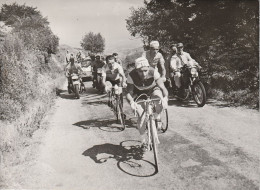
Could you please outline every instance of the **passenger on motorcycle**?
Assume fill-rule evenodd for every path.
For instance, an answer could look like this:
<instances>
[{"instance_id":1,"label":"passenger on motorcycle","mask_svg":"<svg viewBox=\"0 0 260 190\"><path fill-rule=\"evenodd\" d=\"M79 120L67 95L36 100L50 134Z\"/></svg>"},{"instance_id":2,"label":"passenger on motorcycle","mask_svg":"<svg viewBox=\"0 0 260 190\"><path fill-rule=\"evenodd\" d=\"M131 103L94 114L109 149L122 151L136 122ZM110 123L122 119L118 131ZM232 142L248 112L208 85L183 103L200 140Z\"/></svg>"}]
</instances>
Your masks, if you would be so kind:
<instances>
[{"instance_id":1,"label":"passenger on motorcycle","mask_svg":"<svg viewBox=\"0 0 260 190\"><path fill-rule=\"evenodd\" d=\"M145 57L148 61L150 66L154 68L158 71L158 67L160 67L161 68L159 72L161 77L163 80L164 83L166 80L166 75L165 64L164 66L165 61L162 55L159 51L159 42L157 41L151 41L150 45L150 49L149 50L144 52L142 56L143 57Z\"/></svg>"},{"instance_id":2,"label":"passenger on motorcycle","mask_svg":"<svg viewBox=\"0 0 260 190\"><path fill-rule=\"evenodd\" d=\"M167 108L168 104L168 92L164 85L163 80L157 70L150 66L147 59L143 57L141 57L135 60L135 68L129 74L127 80L127 92L126 97L132 109L137 111L138 117L138 129L140 133L142 145L143 149L147 149L147 145L145 141L145 129L146 127L144 122L145 116L143 113L144 109L144 104L138 104L135 102L135 98L142 94L146 94L154 98L161 98L161 105L157 100L155 103L155 109L156 111L155 118L158 122L158 128L161 128L162 123L160 122L162 117L160 117L162 110Z\"/></svg>"},{"instance_id":3,"label":"passenger on motorcycle","mask_svg":"<svg viewBox=\"0 0 260 190\"><path fill-rule=\"evenodd\" d=\"M113 56L111 55L110 55L106 57L106 63L108 63L104 65L102 69L102 88L107 92L110 90L111 86L117 85L121 87L126 87L126 78L122 67L116 62L115 61Z\"/></svg>"},{"instance_id":4,"label":"passenger on motorcycle","mask_svg":"<svg viewBox=\"0 0 260 190\"><path fill-rule=\"evenodd\" d=\"M177 71L175 75L174 76L175 84L179 89L181 86L181 78L180 69L185 65L189 66L190 67L195 66L201 69L201 66L193 59L191 57L189 53L183 51L183 45L182 43L178 43L177 46L177 56L179 59L178 64L176 61L176 66L173 66L175 65L174 60L176 59L173 59L173 65L171 62L171 64L176 71Z\"/></svg>"},{"instance_id":5,"label":"passenger on motorcycle","mask_svg":"<svg viewBox=\"0 0 260 190\"><path fill-rule=\"evenodd\" d=\"M170 73L171 71L170 75L172 79L174 79L174 83L173 84L172 82L173 86L175 82L175 86L178 88L180 88L181 84L180 79L181 75L180 71L182 66L183 66L182 63L180 59L177 55L177 48L175 46L171 46L172 55L170 61ZM171 81L173 82L173 80Z\"/></svg>"}]
</instances>

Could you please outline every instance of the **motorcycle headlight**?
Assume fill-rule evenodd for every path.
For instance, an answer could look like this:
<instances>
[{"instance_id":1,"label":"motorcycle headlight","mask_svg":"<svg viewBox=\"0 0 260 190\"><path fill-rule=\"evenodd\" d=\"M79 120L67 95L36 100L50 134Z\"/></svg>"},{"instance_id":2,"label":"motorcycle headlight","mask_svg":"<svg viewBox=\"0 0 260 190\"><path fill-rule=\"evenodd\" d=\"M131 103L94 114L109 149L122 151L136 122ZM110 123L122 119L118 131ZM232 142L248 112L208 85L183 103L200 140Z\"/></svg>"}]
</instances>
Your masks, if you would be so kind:
<instances>
[{"instance_id":1,"label":"motorcycle headlight","mask_svg":"<svg viewBox=\"0 0 260 190\"><path fill-rule=\"evenodd\" d=\"M198 73L196 68L191 68L191 75L194 76L198 76Z\"/></svg>"}]
</instances>

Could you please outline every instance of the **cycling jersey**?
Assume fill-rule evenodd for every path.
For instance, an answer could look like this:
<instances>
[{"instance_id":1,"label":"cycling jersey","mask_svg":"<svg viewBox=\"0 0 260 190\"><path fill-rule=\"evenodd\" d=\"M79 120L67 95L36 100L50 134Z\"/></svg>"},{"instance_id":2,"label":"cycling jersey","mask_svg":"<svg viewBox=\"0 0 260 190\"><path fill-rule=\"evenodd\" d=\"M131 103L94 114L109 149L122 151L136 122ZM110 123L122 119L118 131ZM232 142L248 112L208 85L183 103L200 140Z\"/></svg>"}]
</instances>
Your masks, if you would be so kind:
<instances>
[{"instance_id":1,"label":"cycling jersey","mask_svg":"<svg viewBox=\"0 0 260 190\"><path fill-rule=\"evenodd\" d=\"M142 56L143 57L145 57L148 61L151 67L156 68L158 67L156 66L160 63L163 63L164 65L165 61L161 53L159 52L158 51L155 55L152 51L149 50L149 51L144 52Z\"/></svg>"},{"instance_id":2,"label":"cycling jersey","mask_svg":"<svg viewBox=\"0 0 260 190\"><path fill-rule=\"evenodd\" d=\"M108 79L110 82L110 80L114 81L119 79L120 75L119 77L119 73L124 73L123 69L118 63L114 62L112 65L108 64L105 65L102 69L102 77L105 77L107 81Z\"/></svg>"},{"instance_id":3,"label":"cycling jersey","mask_svg":"<svg viewBox=\"0 0 260 190\"><path fill-rule=\"evenodd\" d=\"M138 74L137 69L135 69L130 72L128 76L127 81L128 84L132 84L134 87L134 94L135 94L139 95L143 93L148 94L150 94L156 86L157 86L155 81L159 79L160 77L160 73L159 75L158 71L151 67L150 67L148 71L148 73L145 79L143 81Z\"/></svg>"}]
</instances>

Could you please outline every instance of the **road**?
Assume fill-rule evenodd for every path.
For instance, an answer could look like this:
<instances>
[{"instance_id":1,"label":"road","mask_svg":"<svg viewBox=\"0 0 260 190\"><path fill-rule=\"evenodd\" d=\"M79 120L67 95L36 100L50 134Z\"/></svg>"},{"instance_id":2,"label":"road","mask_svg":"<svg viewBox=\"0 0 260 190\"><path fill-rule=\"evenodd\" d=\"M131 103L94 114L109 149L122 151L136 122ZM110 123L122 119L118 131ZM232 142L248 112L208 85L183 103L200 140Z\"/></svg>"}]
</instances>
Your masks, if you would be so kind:
<instances>
[{"instance_id":1,"label":"road","mask_svg":"<svg viewBox=\"0 0 260 190\"><path fill-rule=\"evenodd\" d=\"M199 108L191 101L184 104L172 99L169 103L169 128L167 132L159 135L160 142L159 149L159 173L155 172L153 156L151 152L141 154L139 147L139 134L135 127L137 121L126 102L124 108L127 114L127 127L125 131L119 130L112 112L106 104L106 96L97 94L96 90L92 88L88 81L87 85L87 92L81 95L81 99L75 99L64 90L56 100L55 105L43 122L46 130L39 130L33 137L37 142L33 152L33 158L13 168L9 175L12 180L8 188L27 188L34 189L38 188L59 189L132 189L213 189L237 189L259 189L259 139L259 112L242 108L231 108L222 103L209 100L203 108Z\"/></svg>"}]
</instances>

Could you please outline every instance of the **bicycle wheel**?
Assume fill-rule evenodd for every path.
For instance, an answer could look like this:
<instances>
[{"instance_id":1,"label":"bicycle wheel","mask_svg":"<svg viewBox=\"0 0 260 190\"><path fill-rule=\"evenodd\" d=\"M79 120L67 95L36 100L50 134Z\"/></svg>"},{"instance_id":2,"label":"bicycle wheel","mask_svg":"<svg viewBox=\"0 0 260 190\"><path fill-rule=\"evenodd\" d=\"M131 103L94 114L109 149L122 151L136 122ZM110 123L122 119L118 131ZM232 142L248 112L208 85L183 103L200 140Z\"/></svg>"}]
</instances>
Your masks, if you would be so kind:
<instances>
[{"instance_id":1,"label":"bicycle wheel","mask_svg":"<svg viewBox=\"0 0 260 190\"><path fill-rule=\"evenodd\" d=\"M168 114L167 109L164 109L161 114L161 120L162 124L161 126L161 130L164 134L167 130L168 128ZM158 124L157 121L156 124Z\"/></svg>"},{"instance_id":2,"label":"bicycle wheel","mask_svg":"<svg viewBox=\"0 0 260 190\"><path fill-rule=\"evenodd\" d=\"M125 130L125 115L123 111L123 107L121 102L119 98L117 98L117 103L116 112L117 122L121 124L122 128L121 130L123 130L121 131Z\"/></svg>"},{"instance_id":3,"label":"bicycle wheel","mask_svg":"<svg viewBox=\"0 0 260 190\"><path fill-rule=\"evenodd\" d=\"M150 127L150 132L152 141L152 145L154 156L156 170L158 173L158 156L157 143L155 137L156 139L156 135L158 138L157 133L157 131L155 125L154 120L152 116L149 117Z\"/></svg>"}]
</instances>

